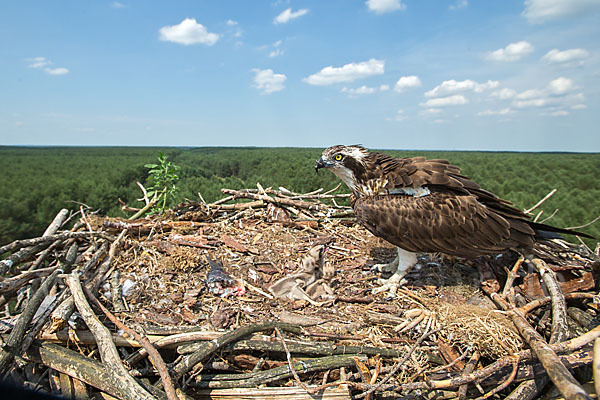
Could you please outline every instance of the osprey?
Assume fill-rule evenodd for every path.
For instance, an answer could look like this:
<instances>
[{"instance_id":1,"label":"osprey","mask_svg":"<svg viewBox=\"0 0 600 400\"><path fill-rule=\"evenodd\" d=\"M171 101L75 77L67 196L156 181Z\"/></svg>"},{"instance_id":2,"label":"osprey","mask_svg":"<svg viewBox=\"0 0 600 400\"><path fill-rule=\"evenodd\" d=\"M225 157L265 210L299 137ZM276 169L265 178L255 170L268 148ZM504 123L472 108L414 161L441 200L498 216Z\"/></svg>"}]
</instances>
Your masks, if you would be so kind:
<instances>
[{"instance_id":1,"label":"osprey","mask_svg":"<svg viewBox=\"0 0 600 400\"><path fill-rule=\"evenodd\" d=\"M381 153L368 151L365 147L336 145L325 150L315 166L316 170L327 168L342 180L352 192L350 201L358 221L373 234L398 247L398 257L391 263L376 266L381 270L396 271L378 291L389 289L392 297L405 276L417 262L416 252L438 252L468 258L491 254L497 254L509 248L530 255L535 242L560 237L557 233L587 235L534 222L511 203L483 189L479 185L460 173L460 169L445 160L437 159L428 160L423 157L405 158L394 158Z\"/></svg>"}]
</instances>

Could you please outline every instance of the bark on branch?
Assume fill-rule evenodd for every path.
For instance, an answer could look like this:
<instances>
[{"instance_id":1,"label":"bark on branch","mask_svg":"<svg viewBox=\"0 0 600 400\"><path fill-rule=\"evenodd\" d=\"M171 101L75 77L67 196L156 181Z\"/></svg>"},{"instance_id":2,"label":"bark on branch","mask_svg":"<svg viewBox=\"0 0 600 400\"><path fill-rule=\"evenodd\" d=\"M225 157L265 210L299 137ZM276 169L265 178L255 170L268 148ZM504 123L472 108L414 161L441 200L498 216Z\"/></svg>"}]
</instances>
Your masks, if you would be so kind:
<instances>
[{"instance_id":1,"label":"bark on branch","mask_svg":"<svg viewBox=\"0 0 600 400\"><path fill-rule=\"evenodd\" d=\"M150 393L138 384L133 377L131 377L123 365L114 342L112 341L110 331L101 323L93 312L84 295L78 275L72 274L65 279L73 296L76 307L87 325L94 335L98 346L99 352L103 361L112 372L111 378L116 386L120 386L122 392L123 398L130 400L141 399L152 399L153 397Z\"/></svg>"}]
</instances>

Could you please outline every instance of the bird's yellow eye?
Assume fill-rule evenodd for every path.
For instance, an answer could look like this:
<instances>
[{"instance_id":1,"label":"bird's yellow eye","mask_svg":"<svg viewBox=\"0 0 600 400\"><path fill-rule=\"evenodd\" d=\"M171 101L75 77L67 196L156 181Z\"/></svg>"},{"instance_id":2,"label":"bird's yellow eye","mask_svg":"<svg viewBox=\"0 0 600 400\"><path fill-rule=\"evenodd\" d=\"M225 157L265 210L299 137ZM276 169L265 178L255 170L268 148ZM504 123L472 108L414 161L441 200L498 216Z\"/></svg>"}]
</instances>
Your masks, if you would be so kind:
<instances>
[{"instance_id":1,"label":"bird's yellow eye","mask_svg":"<svg viewBox=\"0 0 600 400\"><path fill-rule=\"evenodd\" d=\"M338 155L335 155L334 159L337 161L341 161L343 157L341 154L336 154Z\"/></svg>"}]
</instances>

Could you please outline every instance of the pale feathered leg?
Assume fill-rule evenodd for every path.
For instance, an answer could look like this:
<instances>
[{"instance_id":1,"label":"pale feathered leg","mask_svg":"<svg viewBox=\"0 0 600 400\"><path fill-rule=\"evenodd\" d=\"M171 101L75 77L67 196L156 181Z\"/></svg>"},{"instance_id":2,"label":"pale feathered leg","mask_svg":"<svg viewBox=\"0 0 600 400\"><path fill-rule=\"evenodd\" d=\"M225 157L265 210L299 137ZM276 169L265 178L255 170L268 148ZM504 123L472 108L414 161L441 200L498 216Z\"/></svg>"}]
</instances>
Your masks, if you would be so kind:
<instances>
[{"instance_id":1,"label":"pale feathered leg","mask_svg":"<svg viewBox=\"0 0 600 400\"><path fill-rule=\"evenodd\" d=\"M386 280L381 278L379 282L384 284L377 288L373 289L373 293L379 293L387 290L389 291L388 298L394 298L398 287L405 283L404 277L408 274L417 262L416 253L411 252L398 248L398 254L396 259L391 264L380 264L383 266L390 266L395 264L396 270L392 276Z\"/></svg>"}]
</instances>

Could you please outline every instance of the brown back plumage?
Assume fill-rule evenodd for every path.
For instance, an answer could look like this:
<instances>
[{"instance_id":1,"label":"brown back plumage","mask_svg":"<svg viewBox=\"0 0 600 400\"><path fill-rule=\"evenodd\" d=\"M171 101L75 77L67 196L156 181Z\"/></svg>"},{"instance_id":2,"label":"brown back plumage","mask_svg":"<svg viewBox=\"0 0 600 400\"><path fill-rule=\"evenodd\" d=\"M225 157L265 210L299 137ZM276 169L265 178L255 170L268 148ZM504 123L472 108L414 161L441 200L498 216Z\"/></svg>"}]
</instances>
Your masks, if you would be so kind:
<instances>
[{"instance_id":1,"label":"brown back plumage","mask_svg":"<svg viewBox=\"0 0 600 400\"><path fill-rule=\"evenodd\" d=\"M569 231L533 223L528 216L508 202L485 190L466 176L460 174L460 169L447 161L438 159L428 160L422 157L406 158L394 158L381 153L370 152L359 146L334 146L324 151L322 159L339 161L330 164L334 173L344 179L353 192L351 200L358 221L374 234L405 250L416 252L438 252L470 258L486 254L498 253L509 248L528 251L532 248L541 231L575 233ZM346 178L345 169L352 171L353 180Z\"/></svg>"}]
</instances>

